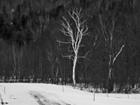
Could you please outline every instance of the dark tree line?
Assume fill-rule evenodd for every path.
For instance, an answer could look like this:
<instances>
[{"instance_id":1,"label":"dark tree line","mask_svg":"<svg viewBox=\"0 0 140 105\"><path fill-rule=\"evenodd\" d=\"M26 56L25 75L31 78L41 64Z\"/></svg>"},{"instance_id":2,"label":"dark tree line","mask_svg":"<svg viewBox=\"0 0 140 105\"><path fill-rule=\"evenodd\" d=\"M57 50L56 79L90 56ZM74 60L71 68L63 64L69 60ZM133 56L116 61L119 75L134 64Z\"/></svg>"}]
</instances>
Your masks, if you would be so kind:
<instances>
[{"instance_id":1,"label":"dark tree line","mask_svg":"<svg viewBox=\"0 0 140 105\"><path fill-rule=\"evenodd\" d=\"M67 58L63 55L70 55L70 51L73 54L71 47L66 45L59 45L58 40L68 41L67 39L60 30L61 28L62 17L68 17L67 13L75 8L82 9L83 17L86 21L88 29L88 35L84 38L82 40L78 55L85 55L79 59L80 57L77 62L75 73L75 78L78 83L92 84L93 86L103 88L107 88L110 92L117 88L118 92L127 87L139 87L140 79L140 47L139 43L140 35L139 37L140 31L140 10L139 6L140 2L137 0L0 0L0 68L0 76L1 80L6 81L14 79L22 81L46 82L59 83L57 82L68 83L72 83L72 73L73 61L71 57Z\"/></svg>"}]
</instances>

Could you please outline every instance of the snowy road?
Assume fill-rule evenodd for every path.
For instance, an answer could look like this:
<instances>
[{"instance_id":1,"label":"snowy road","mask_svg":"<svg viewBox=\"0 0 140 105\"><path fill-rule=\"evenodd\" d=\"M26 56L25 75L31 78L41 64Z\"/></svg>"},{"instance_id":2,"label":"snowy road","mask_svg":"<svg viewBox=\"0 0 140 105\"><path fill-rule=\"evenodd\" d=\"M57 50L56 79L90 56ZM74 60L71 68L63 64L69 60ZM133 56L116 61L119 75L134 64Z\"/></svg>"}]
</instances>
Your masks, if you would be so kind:
<instances>
[{"instance_id":1,"label":"snowy road","mask_svg":"<svg viewBox=\"0 0 140 105\"><path fill-rule=\"evenodd\" d=\"M37 102L39 105L71 105L69 104L68 104L65 102L56 97L56 95L54 94L48 94L48 97L43 96L42 94L36 91L31 91L30 93L31 97L32 95L33 97ZM54 97L52 98L50 100L50 97Z\"/></svg>"}]
</instances>

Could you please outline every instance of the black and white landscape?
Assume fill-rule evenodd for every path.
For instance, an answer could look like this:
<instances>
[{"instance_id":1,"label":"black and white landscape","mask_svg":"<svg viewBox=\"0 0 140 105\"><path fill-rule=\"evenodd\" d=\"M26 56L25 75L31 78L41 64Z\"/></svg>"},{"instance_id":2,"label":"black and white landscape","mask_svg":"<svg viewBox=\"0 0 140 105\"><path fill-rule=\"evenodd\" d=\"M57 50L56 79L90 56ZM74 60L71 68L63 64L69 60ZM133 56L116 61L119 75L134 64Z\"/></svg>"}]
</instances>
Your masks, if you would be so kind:
<instances>
[{"instance_id":1,"label":"black and white landscape","mask_svg":"<svg viewBox=\"0 0 140 105\"><path fill-rule=\"evenodd\" d=\"M0 0L0 104L3 105L119 105L140 105L140 43L139 45L140 37L140 0Z\"/></svg>"}]
</instances>

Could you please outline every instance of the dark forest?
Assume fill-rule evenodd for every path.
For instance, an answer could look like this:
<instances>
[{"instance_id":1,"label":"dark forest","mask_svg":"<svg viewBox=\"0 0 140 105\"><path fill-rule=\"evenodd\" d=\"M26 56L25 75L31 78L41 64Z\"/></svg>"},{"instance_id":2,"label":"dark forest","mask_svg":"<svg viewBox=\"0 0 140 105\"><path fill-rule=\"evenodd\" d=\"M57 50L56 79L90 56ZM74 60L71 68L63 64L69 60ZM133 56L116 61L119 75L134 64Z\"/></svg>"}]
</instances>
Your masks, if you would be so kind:
<instances>
[{"instance_id":1,"label":"dark forest","mask_svg":"<svg viewBox=\"0 0 140 105\"><path fill-rule=\"evenodd\" d=\"M136 88L140 87L140 43L139 45L140 37L140 0L0 0L0 82L34 82L53 83L57 84L60 83L65 84L74 82L74 85L79 84L84 84L85 87L89 85L89 84L97 88L106 89L111 92L115 89L119 92L126 88ZM86 33L81 39L80 45L76 46L78 42L73 46L73 42L70 37L67 37L67 32L71 32L72 29L74 35L79 29ZM77 28L78 26L78 22L72 20L74 19L78 19L79 14L80 16L81 27ZM75 73L73 78L73 66L76 59ZM70 29L69 30L67 26L70 25ZM72 37L76 39L76 35ZM81 12L76 12L79 10ZM70 40L70 44L68 43Z\"/></svg>"}]
</instances>

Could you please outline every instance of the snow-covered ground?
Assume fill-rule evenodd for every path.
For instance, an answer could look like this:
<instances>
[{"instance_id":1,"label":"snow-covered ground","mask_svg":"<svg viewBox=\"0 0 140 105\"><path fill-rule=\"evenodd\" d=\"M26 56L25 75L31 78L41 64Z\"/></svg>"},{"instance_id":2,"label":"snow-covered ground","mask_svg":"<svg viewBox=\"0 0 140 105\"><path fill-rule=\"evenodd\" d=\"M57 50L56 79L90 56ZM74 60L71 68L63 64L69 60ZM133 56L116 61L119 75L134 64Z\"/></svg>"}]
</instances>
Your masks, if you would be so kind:
<instances>
[{"instance_id":1,"label":"snow-covered ground","mask_svg":"<svg viewBox=\"0 0 140 105\"><path fill-rule=\"evenodd\" d=\"M66 86L47 84L35 84L19 83L0 83L0 101L8 102L7 105L140 105L140 94L129 94L131 95L123 94L108 94L96 93L95 96L95 102L94 99L94 94L92 93L87 92L72 88L71 86ZM6 102L5 104L2 105L6 105Z\"/></svg>"}]
</instances>

